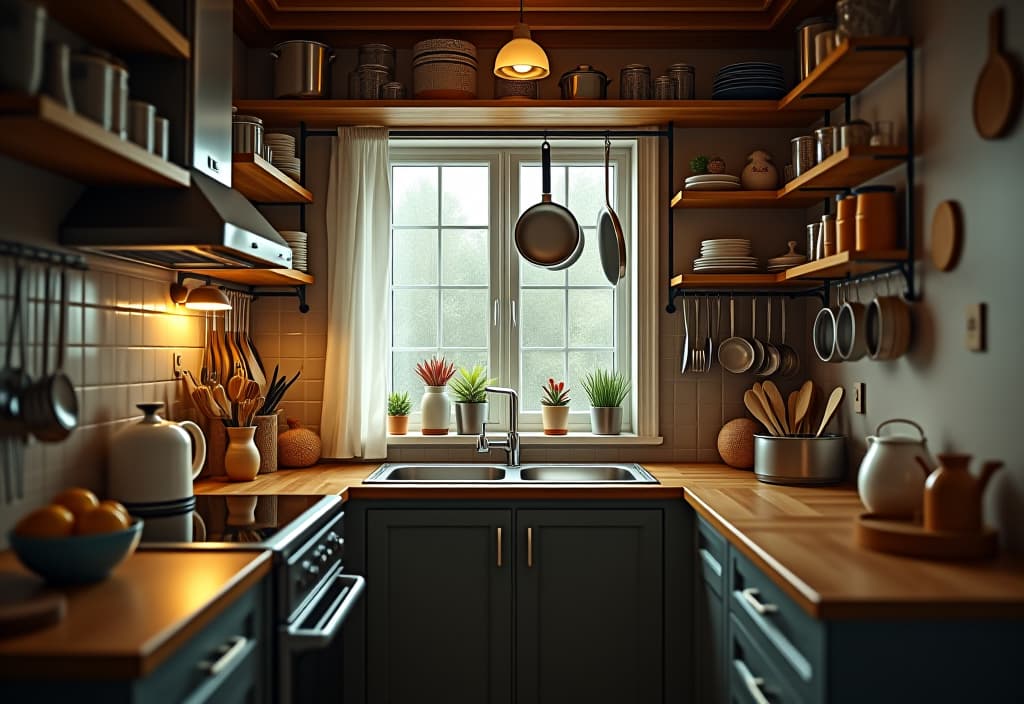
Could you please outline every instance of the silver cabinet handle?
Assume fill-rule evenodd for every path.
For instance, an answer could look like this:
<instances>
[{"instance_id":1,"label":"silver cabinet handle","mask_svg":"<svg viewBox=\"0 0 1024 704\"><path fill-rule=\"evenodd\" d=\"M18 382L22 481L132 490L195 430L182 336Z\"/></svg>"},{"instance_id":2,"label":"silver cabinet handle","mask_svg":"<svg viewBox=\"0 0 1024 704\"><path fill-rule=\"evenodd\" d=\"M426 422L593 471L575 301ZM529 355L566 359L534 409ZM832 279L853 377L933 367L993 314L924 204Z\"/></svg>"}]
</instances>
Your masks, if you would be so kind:
<instances>
[{"instance_id":1,"label":"silver cabinet handle","mask_svg":"<svg viewBox=\"0 0 1024 704\"><path fill-rule=\"evenodd\" d=\"M212 677L217 675L229 667L237 658L241 656L248 642L248 638L244 636L233 636L223 645L218 650L219 656L216 660L212 662L204 660L198 664L198 668L208 677Z\"/></svg>"},{"instance_id":2,"label":"silver cabinet handle","mask_svg":"<svg viewBox=\"0 0 1024 704\"><path fill-rule=\"evenodd\" d=\"M533 566L533 530L530 526L527 530L527 566L532 569Z\"/></svg>"},{"instance_id":3,"label":"silver cabinet handle","mask_svg":"<svg viewBox=\"0 0 1024 704\"><path fill-rule=\"evenodd\" d=\"M515 300L510 300L510 308L511 324L513 327L517 327L517 305Z\"/></svg>"},{"instance_id":4,"label":"silver cabinet handle","mask_svg":"<svg viewBox=\"0 0 1024 704\"><path fill-rule=\"evenodd\" d=\"M502 535L502 527L498 526L496 531L497 553L497 566L498 568L502 567L502 550L503 546Z\"/></svg>"},{"instance_id":5,"label":"silver cabinet handle","mask_svg":"<svg viewBox=\"0 0 1024 704\"><path fill-rule=\"evenodd\" d=\"M761 688L764 683L764 679L753 675L743 660L734 660L734 666L738 670L749 693L753 700L758 704L771 704L769 700L765 695Z\"/></svg>"},{"instance_id":6,"label":"silver cabinet handle","mask_svg":"<svg viewBox=\"0 0 1024 704\"><path fill-rule=\"evenodd\" d=\"M763 603L756 597L760 594L758 589L752 587L741 590L741 597L760 615L764 615L778 611L777 605L770 603Z\"/></svg>"},{"instance_id":7,"label":"silver cabinet handle","mask_svg":"<svg viewBox=\"0 0 1024 704\"><path fill-rule=\"evenodd\" d=\"M499 299L495 298L492 305L492 326L497 327L500 322L500 303Z\"/></svg>"}]
</instances>

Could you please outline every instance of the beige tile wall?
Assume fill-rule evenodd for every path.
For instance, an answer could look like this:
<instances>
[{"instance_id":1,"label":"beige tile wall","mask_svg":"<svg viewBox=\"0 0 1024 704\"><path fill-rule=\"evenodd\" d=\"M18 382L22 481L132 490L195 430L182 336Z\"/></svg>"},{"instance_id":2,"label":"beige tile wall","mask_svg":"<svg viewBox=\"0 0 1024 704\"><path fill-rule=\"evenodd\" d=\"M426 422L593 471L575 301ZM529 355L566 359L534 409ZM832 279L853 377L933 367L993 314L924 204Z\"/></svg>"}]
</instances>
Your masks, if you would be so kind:
<instances>
[{"instance_id":1,"label":"beige tile wall","mask_svg":"<svg viewBox=\"0 0 1024 704\"><path fill-rule=\"evenodd\" d=\"M84 486L102 494L105 490L106 460L111 439L124 424L140 416L135 403L156 400L166 403L166 416L175 419L193 417L192 403L184 398L181 382L173 379L173 354L181 354L185 365L198 370L203 340L203 318L173 304L168 297L169 273L145 267L122 267L102 258L93 258L90 272L73 271L68 274L67 347L65 370L76 387L81 424L65 442L43 444L30 439L24 457L25 498L10 505L0 501L0 536L28 511L49 501L55 493L69 486ZM41 365L44 276L37 266L26 272L26 289L31 317L29 328L29 372L35 379ZM14 283L14 264L8 260L0 260L0 340L6 346ZM51 312L55 326L59 306L52 304Z\"/></svg>"}]
</instances>

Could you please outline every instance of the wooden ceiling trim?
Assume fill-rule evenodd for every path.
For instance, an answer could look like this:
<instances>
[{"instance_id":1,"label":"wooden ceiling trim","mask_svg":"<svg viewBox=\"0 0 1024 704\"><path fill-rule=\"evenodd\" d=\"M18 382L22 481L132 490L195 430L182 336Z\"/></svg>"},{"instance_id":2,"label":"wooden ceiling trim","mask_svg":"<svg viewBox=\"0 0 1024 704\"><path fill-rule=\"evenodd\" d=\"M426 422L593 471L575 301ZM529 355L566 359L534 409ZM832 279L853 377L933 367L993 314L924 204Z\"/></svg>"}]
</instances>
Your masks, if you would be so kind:
<instances>
[{"instance_id":1,"label":"wooden ceiling trim","mask_svg":"<svg viewBox=\"0 0 1024 704\"><path fill-rule=\"evenodd\" d=\"M660 2L647 4L632 3L627 0L561 0L551 3L526 2L524 13L542 15L549 12L572 12L587 13L608 11L638 13L665 11L680 12L765 12L777 6L790 4L792 0L664 0ZM506 13L511 12L518 16L518 7L514 0L449 0L443 4L405 0L349 0L343 3L336 0L267 0L268 5L278 12L326 11L337 12L363 12L371 10L379 10L393 12L461 12Z\"/></svg>"}]
</instances>

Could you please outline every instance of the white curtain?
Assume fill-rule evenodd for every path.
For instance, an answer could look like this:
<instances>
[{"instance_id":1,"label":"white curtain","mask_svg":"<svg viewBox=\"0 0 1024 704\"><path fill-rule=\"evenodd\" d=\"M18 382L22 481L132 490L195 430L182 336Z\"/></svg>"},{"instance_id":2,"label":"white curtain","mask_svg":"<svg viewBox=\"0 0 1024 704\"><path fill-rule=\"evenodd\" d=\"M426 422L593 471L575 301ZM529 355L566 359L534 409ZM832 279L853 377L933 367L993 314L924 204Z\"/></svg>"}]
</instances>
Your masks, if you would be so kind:
<instances>
[{"instance_id":1,"label":"white curtain","mask_svg":"<svg viewBox=\"0 0 1024 704\"><path fill-rule=\"evenodd\" d=\"M326 209L328 256L328 325L324 398L321 422L323 456L333 458L383 458L387 455L386 416L386 372L388 356L387 321L388 282L390 251L390 196L388 130L381 127L343 127L333 139Z\"/></svg>"}]
</instances>

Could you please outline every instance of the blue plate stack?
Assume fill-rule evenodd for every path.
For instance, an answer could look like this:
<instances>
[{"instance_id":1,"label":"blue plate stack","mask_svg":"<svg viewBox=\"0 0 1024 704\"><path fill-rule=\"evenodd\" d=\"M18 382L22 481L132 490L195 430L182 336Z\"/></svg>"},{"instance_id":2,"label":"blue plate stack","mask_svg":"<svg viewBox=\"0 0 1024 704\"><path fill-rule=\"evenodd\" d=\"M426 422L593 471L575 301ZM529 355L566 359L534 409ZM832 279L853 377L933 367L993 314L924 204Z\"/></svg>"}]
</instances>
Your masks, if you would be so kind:
<instances>
[{"instance_id":1,"label":"blue plate stack","mask_svg":"<svg viewBox=\"0 0 1024 704\"><path fill-rule=\"evenodd\" d=\"M719 70L713 84L713 99L728 100L765 100L782 98L787 92L784 86L782 66L774 63L764 62L743 62L726 66Z\"/></svg>"}]
</instances>

